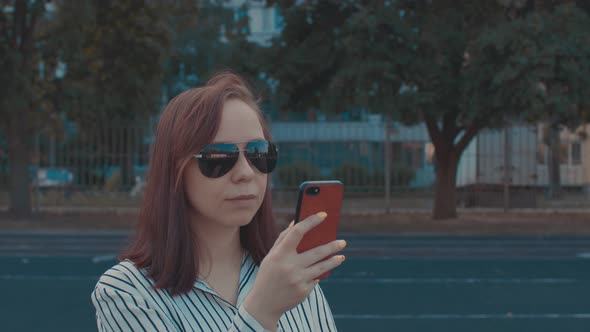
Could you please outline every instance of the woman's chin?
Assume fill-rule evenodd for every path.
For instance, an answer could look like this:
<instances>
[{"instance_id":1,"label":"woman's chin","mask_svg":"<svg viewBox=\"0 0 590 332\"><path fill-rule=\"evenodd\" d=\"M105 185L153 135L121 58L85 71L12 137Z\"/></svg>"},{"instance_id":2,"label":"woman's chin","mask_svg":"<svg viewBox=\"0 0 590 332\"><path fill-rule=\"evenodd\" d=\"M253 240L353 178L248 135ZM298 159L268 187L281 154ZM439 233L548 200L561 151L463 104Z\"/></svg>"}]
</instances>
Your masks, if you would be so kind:
<instances>
[{"instance_id":1,"label":"woman's chin","mask_svg":"<svg viewBox=\"0 0 590 332\"><path fill-rule=\"evenodd\" d=\"M245 226L249 224L252 220L255 214L255 211L254 213L247 211L236 211L227 216L227 218L223 222L233 226Z\"/></svg>"}]
</instances>

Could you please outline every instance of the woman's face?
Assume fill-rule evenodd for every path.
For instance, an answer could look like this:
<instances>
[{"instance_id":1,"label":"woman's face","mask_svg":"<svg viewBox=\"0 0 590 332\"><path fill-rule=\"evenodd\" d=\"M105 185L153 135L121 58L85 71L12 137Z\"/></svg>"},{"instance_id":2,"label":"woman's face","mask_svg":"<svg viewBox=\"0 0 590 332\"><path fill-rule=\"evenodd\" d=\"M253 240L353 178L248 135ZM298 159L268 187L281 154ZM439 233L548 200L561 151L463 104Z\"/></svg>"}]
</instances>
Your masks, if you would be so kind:
<instances>
[{"instance_id":1,"label":"woman's face","mask_svg":"<svg viewBox=\"0 0 590 332\"><path fill-rule=\"evenodd\" d=\"M226 226L243 226L250 222L259 208L264 198L267 182L267 174L262 173L249 163L245 157L244 152L240 152L239 159L228 173L218 178L210 178L203 175L199 168L197 158L189 163L184 176L184 183L190 207L196 218L197 222L210 223L215 223ZM239 99L230 99L225 102L222 111L220 127L212 143L230 143L247 142L255 140L265 140L263 130L256 111ZM235 199L241 196L247 196L252 197L247 199ZM246 144L238 144L239 149L244 149Z\"/></svg>"}]
</instances>

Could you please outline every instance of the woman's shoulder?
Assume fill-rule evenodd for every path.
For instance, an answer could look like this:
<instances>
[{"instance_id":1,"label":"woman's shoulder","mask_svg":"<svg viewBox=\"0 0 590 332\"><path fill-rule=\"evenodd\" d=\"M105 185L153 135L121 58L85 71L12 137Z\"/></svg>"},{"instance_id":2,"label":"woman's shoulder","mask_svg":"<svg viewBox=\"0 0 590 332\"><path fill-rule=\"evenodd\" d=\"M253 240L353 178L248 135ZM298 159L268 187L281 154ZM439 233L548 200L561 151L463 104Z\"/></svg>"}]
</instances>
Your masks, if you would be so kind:
<instances>
[{"instance_id":1,"label":"woman's shoulder","mask_svg":"<svg viewBox=\"0 0 590 332\"><path fill-rule=\"evenodd\" d=\"M138 268L135 263L129 260L124 260L110 268L102 274L97 283L95 289L107 288L127 293L134 293L142 290L148 290L153 285L154 281L148 277L146 270Z\"/></svg>"}]
</instances>

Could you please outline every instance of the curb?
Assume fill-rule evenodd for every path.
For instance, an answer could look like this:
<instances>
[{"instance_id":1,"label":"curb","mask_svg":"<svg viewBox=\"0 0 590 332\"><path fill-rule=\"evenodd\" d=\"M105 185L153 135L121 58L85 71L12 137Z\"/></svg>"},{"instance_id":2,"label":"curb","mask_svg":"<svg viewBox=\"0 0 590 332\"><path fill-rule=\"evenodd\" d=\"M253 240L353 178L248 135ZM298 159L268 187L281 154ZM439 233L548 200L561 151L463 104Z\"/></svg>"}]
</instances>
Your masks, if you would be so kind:
<instances>
[{"instance_id":1,"label":"curb","mask_svg":"<svg viewBox=\"0 0 590 332\"><path fill-rule=\"evenodd\" d=\"M130 235L133 233L133 229L125 230L115 230L93 229L77 229L73 228L63 229L47 229L35 228L33 229L3 230L0 230L0 236L19 236L23 235L30 236L37 236L35 235L44 236L94 236L117 237L125 237Z\"/></svg>"},{"instance_id":2,"label":"curb","mask_svg":"<svg viewBox=\"0 0 590 332\"><path fill-rule=\"evenodd\" d=\"M526 208L510 209L506 212L501 208L457 208L457 213L516 213L529 214L533 213L554 214L590 214L590 208ZM73 213L81 212L92 213L113 213L118 215L123 214L135 214L140 210L135 207L91 207L69 206L56 206L54 207L42 207L33 212ZM433 211L429 208L343 208L340 215L378 215L400 213L419 214L430 213ZM279 207L274 207L273 212L280 214L295 214L295 208ZM0 205L0 212L7 212L9 207Z\"/></svg>"}]
</instances>

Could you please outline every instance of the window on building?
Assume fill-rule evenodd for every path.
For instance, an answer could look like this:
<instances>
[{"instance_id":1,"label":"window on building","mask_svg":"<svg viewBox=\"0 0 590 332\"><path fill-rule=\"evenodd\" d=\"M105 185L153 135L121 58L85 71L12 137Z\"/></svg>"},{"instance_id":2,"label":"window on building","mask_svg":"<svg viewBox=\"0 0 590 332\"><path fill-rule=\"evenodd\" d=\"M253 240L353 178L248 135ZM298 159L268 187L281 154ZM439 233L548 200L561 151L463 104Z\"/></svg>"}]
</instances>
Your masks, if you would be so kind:
<instances>
[{"instance_id":1,"label":"window on building","mask_svg":"<svg viewBox=\"0 0 590 332\"><path fill-rule=\"evenodd\" d=\"M280 31L282 30L284 26L284 22L283 18L280 13L280 11L278 7L275 7L275 13L274 17L275 31Z\"/></svg>"},{"instance_id":2,"label":"window on building","mask_svg":"<svg viewBox=\"0 0 590 332\"><path fill-rule=\"evenodd\" d=\"M560 164L569 164L569 155L568 150L569 144L567 143L561 143L559 153L560 154L559 157Z\"/></svg>"},{"instance_id":3,"label":"window on building","mask_svg":"<svg viewBox=\"0 0 590 332\"><path fill-rule=\"evenodd\" d=\"M403 144L403 148L405 152L405 164L413 167L414 168L421 168L423 165L424 152L424 148L423 143L417 142L409 142Z\"/></svg>"},{"instance_id":4,"label":"window on building","mask_svg":"<svg viewBox=\"0 0 590 332\"><path fill-rule=\"evenodd\" d=\"M272 20L273 18L273 12L272 8L266 8L262 10L262 31L266 33L273 32Z\"/></svg>"},{"instance_id":5,"label":"window on building","mask_svg":"<svg viewBox=\"0 0 590 332\"><path fill-rule=\"evenodd\" d=\"M580 165L582 161L582 155L581 146L580 142L573 142L571 145L571 161L573 165Z\"/></svg>"},{"instance_id":6,"label":"window on building","mask_svg":"<svg viewBox=\"0 0 590 332\"><path fill-rule=\"evenodd\" d=\"M543 165L546 163L546 152L547 146L543 143L539 143L538 146L536 155L538 164Z\"/></svg>"}]
</instances>

